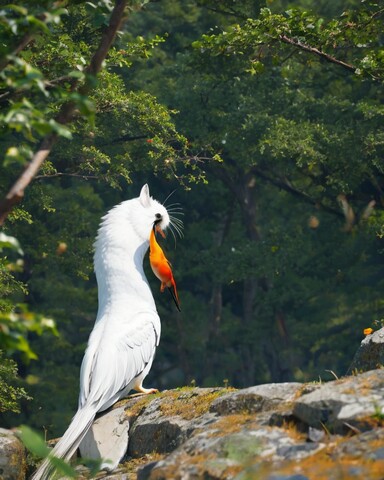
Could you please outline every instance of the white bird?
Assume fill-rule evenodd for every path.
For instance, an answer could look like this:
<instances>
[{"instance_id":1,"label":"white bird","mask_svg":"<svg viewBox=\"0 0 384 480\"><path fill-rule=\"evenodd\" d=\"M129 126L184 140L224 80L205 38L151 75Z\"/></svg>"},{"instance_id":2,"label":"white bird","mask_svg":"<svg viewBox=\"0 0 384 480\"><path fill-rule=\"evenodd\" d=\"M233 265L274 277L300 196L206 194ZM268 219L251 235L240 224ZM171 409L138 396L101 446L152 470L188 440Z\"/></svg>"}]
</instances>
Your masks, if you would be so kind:
<instances>
[{"instance_id":1,"label":"white bird","mask_svg":"<svg viewBox=\"0 0 384 480\"><path fill-rule=\"evenodd\" d=\"M142 384L151 367L160 336L161 325L152 294L143 269L143 259L148 249L151 230L156 223L163 231L170 225L170 217L165 207L150 196L148 185L143 185L139 197L121 203L109 211L103 218L95 244L94 266L98 285L98 312L94 327L91 333L81 368L80 379L80 390L78 410L68 428L51 453L58 458L70 459L73 455L92 424L96 414L107 409L133 389L146 394L156 392L156 389L145 389ZM48 479L53 475L54 469L46 459L33 476L33 480Z\"/></svg>"}]
</instances>

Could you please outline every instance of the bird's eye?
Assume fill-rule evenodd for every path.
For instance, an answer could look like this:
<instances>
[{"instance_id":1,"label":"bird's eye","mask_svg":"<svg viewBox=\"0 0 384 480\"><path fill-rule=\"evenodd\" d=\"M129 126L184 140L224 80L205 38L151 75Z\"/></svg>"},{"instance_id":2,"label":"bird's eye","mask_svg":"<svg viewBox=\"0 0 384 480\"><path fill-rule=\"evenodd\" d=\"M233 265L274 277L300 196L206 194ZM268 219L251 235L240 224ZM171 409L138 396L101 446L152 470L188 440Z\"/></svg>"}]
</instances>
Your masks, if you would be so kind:
<instances>
[{"instance_id":1,"label":"bird's eye","mask_svg":"<svg viewBox=\"0 0 384 480\"><path fill-rule=\"evenodd\" d=\"M156 213L155 215L156 219L161 219L162 217L160 213Z\"/></svg>"}]
</instances>

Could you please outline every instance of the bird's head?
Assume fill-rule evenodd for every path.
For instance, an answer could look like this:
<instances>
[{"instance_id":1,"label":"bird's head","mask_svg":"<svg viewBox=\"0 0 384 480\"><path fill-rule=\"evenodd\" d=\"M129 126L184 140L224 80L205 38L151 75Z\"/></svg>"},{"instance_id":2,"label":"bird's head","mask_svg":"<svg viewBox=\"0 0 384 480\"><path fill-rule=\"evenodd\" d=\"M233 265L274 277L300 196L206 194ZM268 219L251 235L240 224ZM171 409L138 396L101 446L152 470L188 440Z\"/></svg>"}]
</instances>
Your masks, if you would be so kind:
<instances>
[{"instance_id":1,"label":"bird's head","mask_svg":"<svg viewBox=\"0 0 384 480\"><path fill-rule=\"evenodd\" d=\"M151 197L149 192L149 188L146 183L142 188L139 196L137 200L137 207L132 212L132 223L135 229L141 238L148 240L150 235L151 229L154 228L163 235L164 235L163 231L166 230L170 223L170 218L166 208L156 200Z\"/></svg>"},{"instance_id":2,"label":"bird's head","mask_svg":"<svg viewBox=\"0 0 384 480\"><path fill-rule=\"evenodd\" d=\"M166 237L164 232L161 226L162 218L163 217L159 214L157 214L157 218L154 223L153 226L153 230L155 233L159 233L164 239Z\"/></svg>"}]
</instances>

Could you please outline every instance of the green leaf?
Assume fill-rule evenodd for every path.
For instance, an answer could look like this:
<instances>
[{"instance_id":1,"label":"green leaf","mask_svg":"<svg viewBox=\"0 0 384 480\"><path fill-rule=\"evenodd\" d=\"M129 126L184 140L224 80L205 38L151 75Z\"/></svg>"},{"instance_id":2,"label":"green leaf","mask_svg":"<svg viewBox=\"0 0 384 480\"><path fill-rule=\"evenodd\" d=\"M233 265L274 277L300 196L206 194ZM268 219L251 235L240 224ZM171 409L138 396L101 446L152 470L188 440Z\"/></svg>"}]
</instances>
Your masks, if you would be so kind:
<instances>
[{"instance_id":1,"label":"green leaf","mask_svg":"<svg viewBox=\"0 0 384 480\"><path fill-rule=\"evenodd\" d=\"M45 442L42 437L28 426L22 425L20 429L19 437L27 449L33 454L41 458L47 458L52 465L60 474L64 474L66 477L75 478L77 477L77 472L64 460L59 458L52 455L52 450L48 448Z\"/></svg>"},{"instance_id":2,"label":"green leaf","mask_svg":"<svg viewBox=\"0 0 384 480\"><path fill-rule=\"evenodd\" d=\"M25 16L28 14L28 10L26 8L19 5L11 4L9 4L5 6L7 9L12 10L18 13L23 16Z\"/></svg>"},{"instance_id":3,"label":"green leaf","mask_svg":"<svg viewBox=\"0 0 384 480\"><path fill-rule=\"evenodd\" d=\"M50 462L60 473L65 475L66 477L73 478L77 478L78 475L75 469L70 466L66 461L60 458L53 456L49 455L48 458Z\"/></svg>"},{"instance_id":4,"label":"green leaf","mask_svg":"<svg viewBox=\"0 0 384 480\"><path fill-rule=\"evenodd\" d=\"M41 436L29 427L25 425L21 425L20 430L19 437L27 449L32 453L40 458L44 458L48 456L50 452L50 450Z\"/></svg>"},{"instance_id":5,"label":"green leaf","mask_svg":"<svg viewBox=\"0 0 384 480\"><path fill-rule=\"evenodd\" d=\"M58 135L68 139L72 139L72 134L69 128L57 122L53 119L49 119L49 125L51 126L52 130L56 132Z\"/></svg>"}]
</instances>

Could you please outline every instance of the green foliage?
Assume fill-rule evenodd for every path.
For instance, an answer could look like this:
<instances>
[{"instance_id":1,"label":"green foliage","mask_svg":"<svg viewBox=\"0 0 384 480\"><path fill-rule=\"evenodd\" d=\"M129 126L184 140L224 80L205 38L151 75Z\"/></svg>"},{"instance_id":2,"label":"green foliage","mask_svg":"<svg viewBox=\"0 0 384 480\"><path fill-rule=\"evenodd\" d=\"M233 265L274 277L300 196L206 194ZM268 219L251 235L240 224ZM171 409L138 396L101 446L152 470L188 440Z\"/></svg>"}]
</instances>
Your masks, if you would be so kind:
<instances>
[{"instance_id":1,"label":"green foliage","mask_svg":"<svg viewBox=\"0 0 384 480\"><path fill-rule=\"evenodd\" d=\"M28 306L19 304L14 307L12 311L0 313L0 344L3 350L8 354L21 353L24 361L28 363L31 359L35 360L38 358L36 354L31 348L30 344L27 339L27 335L31 333L41 335L46 332L57 335L55 323L52 319L28 311Z\"/></svg>"},{"instance_id":2,"label":"green foliage","mask_svg":"<svg viewBox=\"0 0 384 480\"><path fill-rule=\"evenodd\" d=\"M27 333L33 333L41 336L43 332L57 333L54 321L36 313L29 312L28 306L17 300L18 296L25 295L27 291L24 285L15 279L14 274L22 270L24 261L21 257L13 261L7 257L0 258L0 286L2 293L2 297L0 300L0 345L2 350L9 355L17 352L21 354L25 362L38 358L31 348L27 338ZM18 256L24 254L17 239L2 233L0 235L0 252L13 254L14 251Z\"/></svg>"},{"instance_id":3,"label":"green foliage","mask_svg":"<svg viewBox=\"0 0 384 480\"><path fill-rule=\"evenodd\" d=\"M8 358L3 358L3 351L7 356L16 355L26 363L37 358L28 338L29 335L41 335L46 332L57 334L55 323L42 315L30 312L27 305L20 302L27 292L24 284L15 279L15 275L22 271L24 263L22 257L24 253L17 239L0 232L0 252L7 255L0 259L0 289L2 293L0 300L0 345L1 349L0 356L0 413L9 412L20 413L20 400L32 400L22 386L17 374L18 370L16 362Z\"/></svg>"},{"instance_id":4,"label":"green foliage","mask_svg":"<svg viewBox=\"0 0 384 480\"><path fill-rule=\"evenodd\" d=\"M20 413L20 400L24 399L27 400L31 400L31 397L28 396L23 388L19 386L15 386L18 380L17 375L17 365L13 360L4 358L2 353L0 350L0 413L7 412L11 412Z\"/></svg>"},{"instance_id":5,"label":"green foliage","mask_svg":"<svg viewBox=\"0 0 384 480\"><path fill-rule=\"evenodd\" d=\"M130 181L130 173L135 163L131 157L140 154L173 176L175 158L185 147L186 140L175 131L170 112L159 105L154 98L139 92L134 96L133 92L125 93L126 87L114 70L129 68L136 59L149 57L152 49L165 40L159 36L146 41L141 35L129 42L124 42L124 49L118 45L110 50L105 67L97 85L86 71L103 27L109 16L112 3L106 2L79 4L75 2L68 5L68 9L45 11L42 7L28 6L3 11L4 22L12 23L13 17L21 15L20 8L32 18L41 18L41 30L35 33L28 22L20 33L19 17L13 29L0 29L0 37L15 36L15 44L21 42L15 53L3 52L3 69L0 78L0 87L3 91L0 120L3 130L1 140L5 156L3 166L7 175L11 175L15 167L28 161L38 141L50 133L72 142L64 142L58 149L62 155L73 155L73 162L69 162L63 171L59 171L60 155L55 169L51 160L48 167L51 175L77 175L85 177L93 176L117 188L119 181ZM71 127L63 124L55 117L62 105L72 101L82 117ZM102 146L118 143L117 159L112 162ZM85 95L74 86L90 83L97 88L94 96ZM156 136L156 141L150 149L145 140ZM22 33L27 36L25 45L19 37ZM79 158L71 150L82 153L85 158ZM126 131L120 128L122 124L128 125ZM142 141L129 144L137 138ZM119 132L117 139L114 132ZM83 143L84 135L87 140Z\"/></svg>"},{"instance_id":6,"label":"green foliage","mask_svg":"<svg viewBox=\"0 0 384 480\"><path fill-rule=\"evenodd\" d=\"M249 72L255 74L261 71L261 65L272 59L273 63L281 62L289 49L296 48L298 52L303 51L313 55L318 56L353 71L358 75L368 76L377 80L383 80L384 67L382 50L380 46L382 29L382 8L379 2L361 2L357 8L352 7L342 11L339 17L328 20L309 11L298 8L291 8L282 13L274 13L268 8L261 8L259 18L248 18L241 24L232 25L222 33L202 35L202 39L193 43L194 47L199 49L205 55L244 56L245 61L249 63Z\"/></svg>"},{"instance_id":7,"label":"green foliage","mask_svg":"<svg viewBox=\"0 0 384 480\"><path fill-rule=\"evenodd\" d=\"M2 106L0 120L2 127L2 138L3 146L6 146L6 160L24 162L31 156L32 146L41 136L52 132L66 137L70 137L70 132L52 118L46 117L42 105L55 96L55 92L50 92L43 73L39 67L30 62L28 53L24 58L22 51L24 46L36 38L37 45L41 36L54 36L55 29L61 21L63 15L67 15L67 9L55 9L45 10L44 6L28 4L20 6L10 4L0 11L0 38L3 38L0 54L0 84L2 92ZM15 142L14 137L20 138L20 134L25 139L25 143L20 149Z\"/></svg>"}]
</instances>

